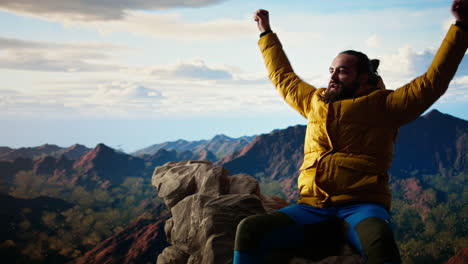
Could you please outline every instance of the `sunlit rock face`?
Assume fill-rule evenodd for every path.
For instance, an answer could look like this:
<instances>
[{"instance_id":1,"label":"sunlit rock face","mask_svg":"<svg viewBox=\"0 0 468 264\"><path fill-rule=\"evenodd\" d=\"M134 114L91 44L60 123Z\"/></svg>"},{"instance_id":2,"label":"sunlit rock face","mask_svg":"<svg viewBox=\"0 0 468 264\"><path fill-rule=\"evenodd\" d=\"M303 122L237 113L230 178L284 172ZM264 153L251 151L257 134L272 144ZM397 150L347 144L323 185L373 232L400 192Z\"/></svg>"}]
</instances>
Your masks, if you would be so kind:
<instances>
[{"instance_id":1,"label":"sunlit rock face","mask_svg":"<svg viewBox=\"0 0 468 264\"><path fill-rule=\"evenodd\" d=\"M165 203L171 211L172 217L166 221L165 227L166 237L171 246L167 247L158 257L157 264L177 264L194 263L215 264L232 263L235 234L238 223L247 216L279 209L288 205L284 198L261 195L259 183L252 177L246 174L241 174L230 176L227 170L220 166L216 166L209 162L197 161L184 161L182 162L170 162L155 169L152 179L152 184L157 188L159 196L164 199ZM348 247L340 247L342 256L331 257L318 262L297 258L292 259L290 263L360 263L360 257Z\"/></svg>"}]
</instances>

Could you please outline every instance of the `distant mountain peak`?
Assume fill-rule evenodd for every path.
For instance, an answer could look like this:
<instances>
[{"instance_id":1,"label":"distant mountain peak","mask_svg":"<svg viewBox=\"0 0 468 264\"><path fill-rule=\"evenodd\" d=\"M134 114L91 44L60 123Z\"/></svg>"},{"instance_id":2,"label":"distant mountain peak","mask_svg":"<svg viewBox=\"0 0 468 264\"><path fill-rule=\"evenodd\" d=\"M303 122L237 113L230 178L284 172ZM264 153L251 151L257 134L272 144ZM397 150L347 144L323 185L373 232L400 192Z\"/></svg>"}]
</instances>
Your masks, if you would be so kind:
<instances>
[{"instance_id":1,"label":"distant mountain peak","mask_svg":"<svg viewBox=\"0 0 468 264\"><path fill-rule=\"evenodd\" d=\"M75 168L80 167L84 167L88 170L93 168L94 166L94 161L99 158L110 156L115 153L115 152L116 151L102 143L98 143L96 147L83 156L78 160L76 161L74 166Z\"/></svg>"},{"instance_id":2,"label":"distant mountain peak","mask_svg":"<svg viewBox=\"0 0 468 264\"><path fill-rule=\"evenodd\" d=\"M115 150L108 146L102 143L98 143L93 151L100 152L115 152Z\"/></svg>"},{"instance_id":3,"label":"distant mountain peak","mask_svg":"<svg viewBox=\"0 0 468 264\"><path fill-rule=\"evenodd\" d=\"M46 147L55 146L57 145L51 144L46 143L41 145L37 148Z\"/></svg>"},{"instance_id":4,"label":"distant mountain peak","mask_svg":"<svg viewBox=\"0 0 468 264\"><path fill-rule=\"evenodd\" d=\"M428 112L424 115L422 117L426 119L431 118L446 116L450 116L448 115L447 115L441 112L436 109L434 109Z\"/></svg>"},{"instance_id":5,"label":"distant mountain peak","mask_svg":"<svg viewBox=\"0 0 468 264\"><path fill-rule=\"evenodd\" d=\"M453 125L458 126L466 127L466 125L467 121L463 119L447 114L441 112L436 109L433 109L424 115L419 118L414 122L421 122L421 121L425 123L432 124L432 126L437 126L440 128L448 127Z\"/></svg>"},{"instance_id":6,"label":"distant mountain peak","mask_svg":"<svg viewBox=\"0 0 468 264\"><path fill-rule=\"evenodd\" d=\"M37 147L37 150L56 150L60 149L60 147L56 145L50 144L46 144L48 143L41 145ZM30 148L28 149L32 149L34 148Z\"/></svg>"},{"instance_id":7,"label":"distant mountain peak","mask_svg":"<svg viewBox=\"0 0 468 264\"><path fill-rule=\"evenodd\" d=\"M232 138L227 136L223 134L218 134L220 135L216 135L215 138L214 136L212 140L232 140Z\"/></svg>"},{"instance_id":8,"label":"distant mountain peak","mask_svg":"<svg viewBox=\"0 0 468 264\"><path fill-rule=\"evenodd\" d=\"M67 149L70 149L83 148L87 148L87 147L81 144L76 143L74 144Z\"/></svg>"},{"instance_id":9,"label":"distant mountain peak","mask_svg":"<svg viewBox=\"0 0 468 264\"><path fill-rule=\"evenodd\" d=\"M134 157L124 153L121 153L102 143L100 143L92 150L73 163L73 168L81 172L95 174L100 178L99 183L101 187L106 188L108 183L119 184L125 179L123 178L134 175L144 169L144 162L142 159Z\"/></svg>"}]
</instances>

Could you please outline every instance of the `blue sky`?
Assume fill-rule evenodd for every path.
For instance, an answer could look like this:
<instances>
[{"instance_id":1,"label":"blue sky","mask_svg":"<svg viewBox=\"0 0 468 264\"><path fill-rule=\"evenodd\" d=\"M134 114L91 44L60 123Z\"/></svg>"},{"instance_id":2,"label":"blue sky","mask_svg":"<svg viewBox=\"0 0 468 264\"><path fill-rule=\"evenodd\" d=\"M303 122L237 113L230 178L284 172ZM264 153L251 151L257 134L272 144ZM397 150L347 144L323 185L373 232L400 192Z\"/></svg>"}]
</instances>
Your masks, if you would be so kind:
<instances>
[{"instance_id":1,"label":"blue sky","mask_svg":"<svg viewBox=\"0 0 468 264\"><path fill-rule=\"evenodd\" d=\"M407 1L401 0L379 1L364 0L352 1L335 1L159 0L115 0L111 1L73 0L43 0L39 6L35 0L6 0L0 2L0 75L3 84L0 88L0 146L18 147L35 146L47 143L66 147L78 142L92 148L99 142L130 152L157 143L181 139L191 140L208 139L220 133L233 137L266 133L276 129L307 122L283 102L268 79L257 44L258 31L252 17L255 10L261 8L270 10L272 28L279 36L297 74L312 84L322 87L328 82L328 65L340 50L351 49L360 50L381 61L380 73L389 89L396 89L425 71L453 19L450 13L450 1L425 0ZM468 120L468 62L464 60L448 91L432 108Z\"/></svg>"}]
</instances>

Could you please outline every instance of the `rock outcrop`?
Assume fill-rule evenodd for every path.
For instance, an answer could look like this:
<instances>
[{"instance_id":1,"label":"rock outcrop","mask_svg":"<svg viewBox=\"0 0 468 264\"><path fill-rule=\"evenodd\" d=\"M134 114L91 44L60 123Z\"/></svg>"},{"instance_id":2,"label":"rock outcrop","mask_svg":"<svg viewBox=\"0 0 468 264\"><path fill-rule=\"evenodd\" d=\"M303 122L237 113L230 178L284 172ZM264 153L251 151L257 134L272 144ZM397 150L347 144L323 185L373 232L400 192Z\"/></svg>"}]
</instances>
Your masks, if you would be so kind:
<instances>
[{"instance_id":1,"label":"rock outcrop","mask_svg":"<svg viewBox=\"0 0 468 264\"><path fill-rule=\"evenodd\" d=\"M158 190L158 195L162 198L171 211L172 217L166 221L165 228L167 240L171 246L167 247L158 257L157 264L193 264L197 263L212 264L232 263L234 241L237 224L245 217L251 215L279 209L288 205L286 201L279 197L266 196L261 194L259 184L253 177L246 174L241 174L230 176L227 170L220 166L216 166L209 162L201 161L185 161L183 162L170 162L155 169L152 179L152 183ZM348 249L344 256L328 258L318 263L360 263L360 258ZM317 263L301 259L295 258L289 263Z\"/></svg>"},{"instance_id":2,"label":"rock outcrop","mask_svg":"<svg viewBox=\"0 0 468 264\"><path fill-rule=\"evenodd\" d=\"M158 195L163 198L173 217L166 221L165 229L167 240L172 246L168 247L159 255L157 263L230 263L232 259L233 244L237 225L246 216L266 211L260 197L260 189L255 179L246 175L230 176L227 170L219 166L215 166L208 162L198 161L186 161L182 162L170 162L155 169L151 183L158 189ZM285 201L279 200L280 204L271 203L269 198L267 205L279 207L287 205Z\"/></svg>"}]
</instances>

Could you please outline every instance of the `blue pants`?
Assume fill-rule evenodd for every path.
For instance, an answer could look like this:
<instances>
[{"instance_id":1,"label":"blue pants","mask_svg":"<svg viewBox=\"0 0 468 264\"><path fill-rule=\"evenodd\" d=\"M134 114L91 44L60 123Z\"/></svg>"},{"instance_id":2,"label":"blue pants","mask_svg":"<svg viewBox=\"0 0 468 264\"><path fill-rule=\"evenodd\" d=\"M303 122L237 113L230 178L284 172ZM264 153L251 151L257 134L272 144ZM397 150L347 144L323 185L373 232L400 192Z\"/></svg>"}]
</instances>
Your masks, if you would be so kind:
<instances>
[{"instance_id":1,"label":"blue pants","mask_svg":"<svg viewBox=\"0 0 468 264\"><path fill-rule=\"evenodd\" d=\"M338 220L338 223L344 223L340 226L346 226L341 233L354 248L360 252L363 257L364 262L371 263L400 263L400 258L389 223L391 218L388 211L383 205L372 203L360 203L334 207L320 208L302 204L283 208L275 212L263 215L252 216L245 219L238 225L234 255L234 264L264 263L267 253L275 249L290 249L305 248L311 245L309 241L315 241L326 240L328 235L335 236L337 230L326 230L321 236L317 237L325 223ZM327 229L340 228L338 224Z\"/></svg>"}]
</instances>

